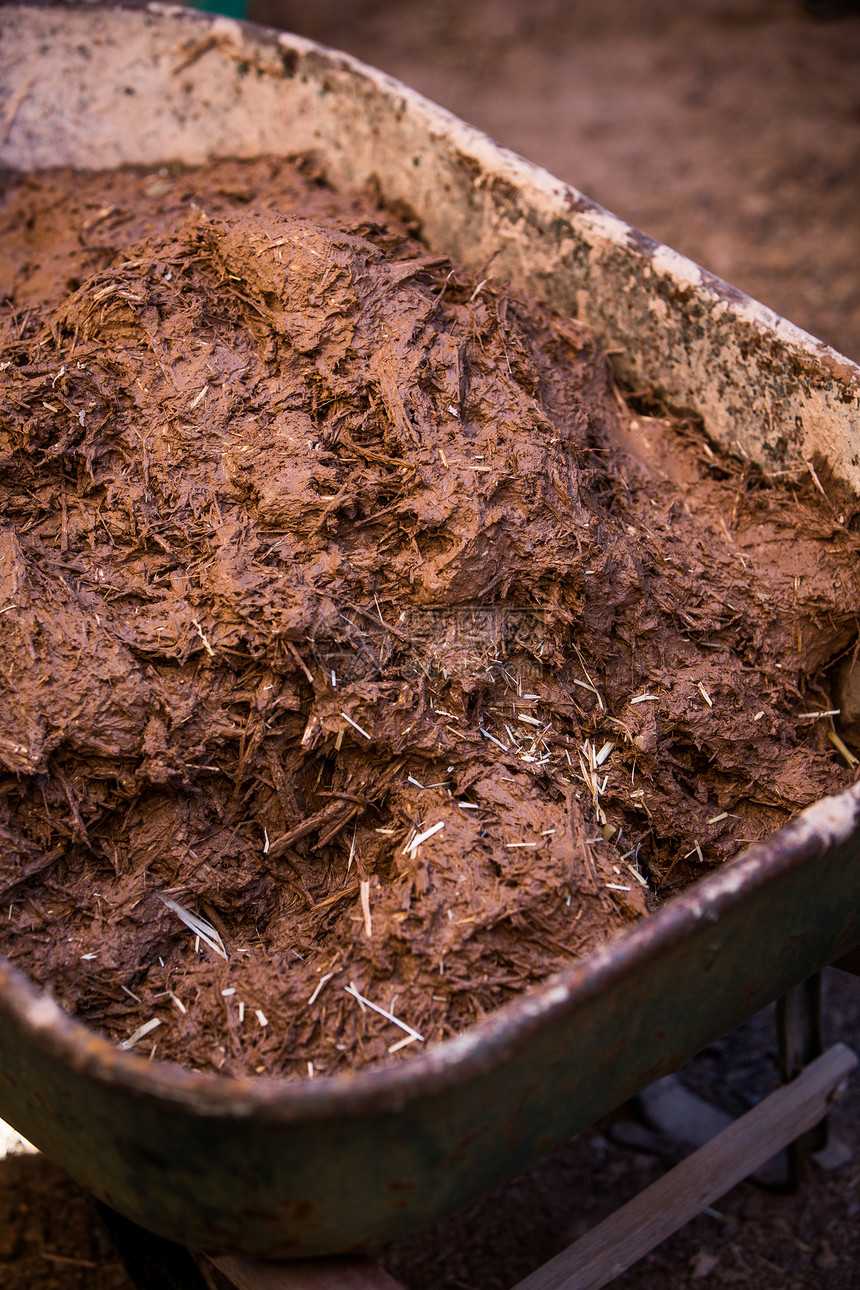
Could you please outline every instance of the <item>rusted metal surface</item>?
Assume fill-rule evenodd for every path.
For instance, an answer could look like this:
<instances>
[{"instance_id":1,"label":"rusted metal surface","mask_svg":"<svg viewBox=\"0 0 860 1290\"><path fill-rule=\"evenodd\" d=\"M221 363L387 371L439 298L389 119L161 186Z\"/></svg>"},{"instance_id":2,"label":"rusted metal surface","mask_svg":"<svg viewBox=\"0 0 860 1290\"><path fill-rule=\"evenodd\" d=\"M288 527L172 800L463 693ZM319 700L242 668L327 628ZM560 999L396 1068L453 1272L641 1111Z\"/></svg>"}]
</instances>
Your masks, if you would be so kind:
<instances>
[{"instance_id":1,"label":"rusted metal surface","mask_svg":"<svg viewBox=\"0 0 860 1290\"><path fill-rule=\"evenodd\" d=\"M122 1053L66 1016L0 960L0 1114L103 1200L154 1231L196 1246L279 1258L370 1248L470 1201L685 1060L713 1039L860 941L860 787L816 805L784 830L552 981L507 1005L479 1025L396 1068L298 1084L200 1075ZM830 461L830 479L859 492L858 368L765 310L381 74L302 40L154 5L146 12L5 7L0 15L0 164L22 167L65 163L84 166L314 150L336 186L360 186L374 174L385 196L410 202L431 246L475 264L500 248L496 269L563 310L588 318L604 343L623 348L622 371L707 418L709 431L768 465Z\"/></svg>"}]
</instances>

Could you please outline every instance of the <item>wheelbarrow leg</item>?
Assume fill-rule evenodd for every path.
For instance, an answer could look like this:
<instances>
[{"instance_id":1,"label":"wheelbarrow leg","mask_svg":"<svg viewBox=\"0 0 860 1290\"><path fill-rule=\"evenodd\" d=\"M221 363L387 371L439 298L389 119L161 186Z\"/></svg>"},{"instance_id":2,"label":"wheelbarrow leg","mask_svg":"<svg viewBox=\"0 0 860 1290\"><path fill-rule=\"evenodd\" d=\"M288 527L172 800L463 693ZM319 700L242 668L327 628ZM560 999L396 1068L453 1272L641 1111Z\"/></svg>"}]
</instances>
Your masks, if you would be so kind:
<instances>
[{"instance_id":1,"label":"wheelbarrow leg","mask_svg":"<svg viewBox=\"0 0 860 1290\"><path fill-rule=\"evenodd\" d=\"M781 1075L785 1084L794 1079L823 1052L821 1023L822 1013L822 973L817 973L790 990L777 1001L776 1022L777 1026ZM828 1122L825 1117L813 1128L791 1143L786 1149L788 1170L787 1189L793 1190L797 1187L802 1163L812 1154L826 1148L828 1135Z\"/></svg>"},{"instance_id":2,"label":"wheelbarrow leg","mask_svg":"<svg viewBox=\"0 0 860 1290\"><path fill-rule=\"evenodd\" d=\"M185 1247L150 1233L101 1202L93 1199L93 1205L109 1235L117 1255L136 1290L213 1290L213 1282L205 1278L192 1255Z\"/></svg>"}]
</instances>

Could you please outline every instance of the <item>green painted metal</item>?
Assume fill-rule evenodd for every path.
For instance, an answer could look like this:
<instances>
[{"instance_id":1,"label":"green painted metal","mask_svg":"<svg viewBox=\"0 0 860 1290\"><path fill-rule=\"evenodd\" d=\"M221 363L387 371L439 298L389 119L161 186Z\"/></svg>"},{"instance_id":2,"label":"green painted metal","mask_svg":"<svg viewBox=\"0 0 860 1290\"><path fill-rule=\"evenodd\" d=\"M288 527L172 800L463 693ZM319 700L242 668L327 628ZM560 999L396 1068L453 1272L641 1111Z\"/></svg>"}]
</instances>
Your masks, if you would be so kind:
<instances>
[{"instance_id":1,"label":"green painted metal","mask_svg":"<svg viewBox=\"0 0 860 1290\"><path fill-rule=\"evenodd\" d=\"M149 1229L198 1246L273 1257L295 1257L374 1247L464 1205L608 1111L860 940L860 788L818 807L769 840L546 985L507 1006L463 1036L394 1069L298 1084L272 1080L222 1080L143 1060L113 1047L59 1012L8 965L0 965L0 1114L98 1196ZM831 827L835 801L840 827Z\"/></svg>"},{"instance_id":2,"label":"green painted metal","mask_svg":"<svg viewBox=\"0 0 860 1290\"><path fill-rule=\"evenodd\" d=\"M246 0L194 0L194 7L202 11L219 14L239 19L245 19L247 11L247 5Z\"/></svg>"}]
</instances>

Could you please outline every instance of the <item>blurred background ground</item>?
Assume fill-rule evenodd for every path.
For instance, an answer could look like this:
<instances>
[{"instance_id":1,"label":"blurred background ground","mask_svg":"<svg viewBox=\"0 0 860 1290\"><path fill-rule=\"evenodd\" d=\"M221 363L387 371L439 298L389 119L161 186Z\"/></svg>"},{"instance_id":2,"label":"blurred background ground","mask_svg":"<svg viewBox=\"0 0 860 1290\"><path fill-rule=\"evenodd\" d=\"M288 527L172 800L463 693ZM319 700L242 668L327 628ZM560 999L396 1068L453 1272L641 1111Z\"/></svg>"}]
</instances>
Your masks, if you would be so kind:
<instances>
[{"instance_id":1,"label":"blurred background ground","mask_svg":"<svg viewBox=\"0 0 860 1290\"><path fill-rule=\"evenodd\" d=\"M317 5L291 0L248 0L254 19L290 27L374 63L571 184L631 223L692 258L856 360L860 354L860 5L780 0L590 0L323 0Z\"/></svg>"},{"instance_id":2,"label":"blurred background ground","mask_svg":"<svg viewBox=\"0 0 860 1290\"><path fill-rule=\"evenodd\" d=\"M316 0L249 0L250 18L297 30L380 66L578 188L638 227L687 254L856 360L860 354L860 12L838 0L691 0L683 6L664 0ZM383 1255L387 1264L411 1290L505 1290L660 1175L684 1151L659 1133L624 1145L616 1125L597 1125L486 1202ZM797 1193L777 1196L745 1183L614 1283L621 1290L666 1290L729 1285L768 1290L860 1290L857 1230L860 1211L860 1076L832 1116L834 1132L851 1154L841 1167L829 1172L807 1164ZM131 1290L81 1192L43 1157L15 1154L0 1161L0 1290ZM770 1009L699 1056L683 1076L690 1087L736 1114L766 1094L777 1080L774 1020ZM860 1045L860 979L829 970L825 1000L826 1041Z\"/></svg>"}]
</instances>

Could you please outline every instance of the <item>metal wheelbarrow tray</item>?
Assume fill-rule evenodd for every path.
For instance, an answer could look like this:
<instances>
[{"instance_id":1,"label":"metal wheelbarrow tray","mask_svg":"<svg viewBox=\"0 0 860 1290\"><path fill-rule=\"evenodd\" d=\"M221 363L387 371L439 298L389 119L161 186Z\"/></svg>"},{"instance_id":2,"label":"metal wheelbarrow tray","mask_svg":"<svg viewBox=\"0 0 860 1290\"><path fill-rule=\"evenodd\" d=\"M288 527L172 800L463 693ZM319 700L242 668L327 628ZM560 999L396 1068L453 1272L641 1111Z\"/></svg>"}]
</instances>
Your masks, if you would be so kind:
<instances>
[{"instance_id":1,"label":"metal wheelbarrow tray","mask_svg":"<svg viewBox=\"0 0 860 1290\"><path fill-rule=\"evenodd\" d=\"M462 1034L397 1067L301 1083L204 1076L122 1052L69 1017L0 959L0 1114L98 1197L159 1234L199 1247L274 1257L300 1257L374 1247L470 1201L615 1107L860 940L860 785L803 812L793 823L594 953ZM710 436L728 447L739 444L766 471L817 462L837 489L860 493L860 369L800 330L393 80L349 58L293 36L162 5L143 10L5 7L0 13L0 165L21 170L57 165L85 168L313 152L334 188L357 189L375 181L386 200L408 202L430 247L476 267L496 251L495 271L564 313L581 317L615 356L619 378L703 417Z\"/></svg>"}]
</instances>

